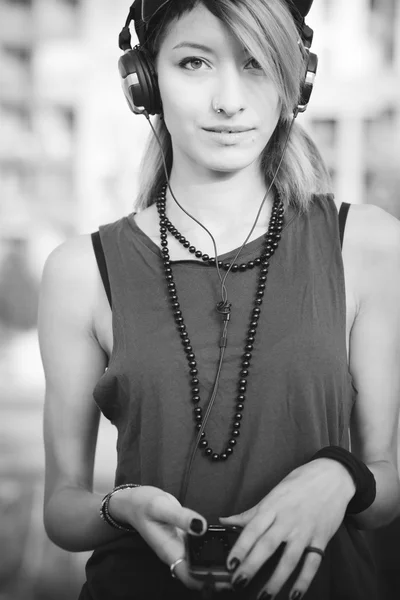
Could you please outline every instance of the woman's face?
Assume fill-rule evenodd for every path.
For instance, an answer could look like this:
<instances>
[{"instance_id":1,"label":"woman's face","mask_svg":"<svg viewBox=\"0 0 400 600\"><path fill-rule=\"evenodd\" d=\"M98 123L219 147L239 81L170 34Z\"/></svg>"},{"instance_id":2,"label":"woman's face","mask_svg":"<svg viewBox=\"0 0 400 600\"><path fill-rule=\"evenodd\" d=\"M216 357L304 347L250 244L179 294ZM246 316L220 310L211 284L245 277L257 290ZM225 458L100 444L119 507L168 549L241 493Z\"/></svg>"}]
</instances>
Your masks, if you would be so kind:
<instances>
[{"instance_id":1,"label":"woman's face","mask_svg":"<svg viewBox=\"0 0 400 600\"><path fill-rule=\"evenodd\" d=\"M222 22L200 3L196 8L171 24L158 54L156 65L165 121L172 139L174 162L174 169L180 163L186 168L222 172L233 172L247 167L257 161L275 129L280 113L280 104L277 90L268 77ZM241 132L220 134L221 128L231 129L240 128ZM212 107L223 109L219 114Z\"/></svg>"}]
</instances>

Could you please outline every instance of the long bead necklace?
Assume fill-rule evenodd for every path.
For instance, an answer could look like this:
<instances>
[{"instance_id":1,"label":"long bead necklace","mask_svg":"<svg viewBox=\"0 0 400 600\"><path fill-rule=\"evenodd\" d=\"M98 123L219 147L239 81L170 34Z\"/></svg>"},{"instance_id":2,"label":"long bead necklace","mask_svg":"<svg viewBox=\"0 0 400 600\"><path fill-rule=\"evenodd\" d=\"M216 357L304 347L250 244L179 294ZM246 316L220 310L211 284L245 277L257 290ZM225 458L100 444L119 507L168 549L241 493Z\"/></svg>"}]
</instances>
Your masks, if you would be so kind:
<instances>
[{"instance_id":1,"label":"long bead necklace","mask_svg":"<svg viewBox=\"0 0 400 600\"><path fill-rule=\"evenodd\" d=\"M206 438L206 433L203 429L199 443L204 456L214 461L226 460L233 452L239 438L243 411L245 406L247 385L255 339L264 295L269 267L269 260L277 249L284 223L284 210L282 202L276 197L273 204L272 211L267 232L264 237L263 250L260 257L258 281L253 306L250 313L250 321L245 342L239 374L237 393L235 399L234 413L230 433L222 451L218 453L214 451ZM195 429L198 433L202 429L203 410L200 404L200 394L197 363L182 314L175 285L168 246L168 232L166 212L166 186L163 186L156 201L159 218L161 249L168 292L174 318L184 351L188 362L191 387L191 402L194 406L193 413L195 424Z\"/></svg>"},{"instance_id":2,"label":"long bead necklace","mask_svg":"<svg viewBox=\"0 0 400 600\"><path fill-rule=\"evenodd\" d=\"M206 263L215 266L216 262L216 257L211 257L207 254L199 250L186 239L174 226L167 217L165 220L165 225L169 232L192 254L197 258L201 259ZM256 266L260 266L262 262L262 255L252 260L251 260L246 263L237 264L228 262L218 261L219 268L232 272L243 272ZM269 243L276 248L278 244L277 242L278 238L274 240L269 240Z\"/></svg>"}]
</instances>

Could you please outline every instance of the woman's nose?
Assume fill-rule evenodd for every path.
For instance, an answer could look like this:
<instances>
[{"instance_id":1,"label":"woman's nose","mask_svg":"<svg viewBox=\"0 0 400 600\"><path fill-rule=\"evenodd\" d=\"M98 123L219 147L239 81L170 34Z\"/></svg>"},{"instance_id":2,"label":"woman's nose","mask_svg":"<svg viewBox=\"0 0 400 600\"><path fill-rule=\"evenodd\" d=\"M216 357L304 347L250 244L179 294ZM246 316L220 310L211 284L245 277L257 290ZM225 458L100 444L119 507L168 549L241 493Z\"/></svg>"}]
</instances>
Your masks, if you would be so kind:
<instances>
[{"instance_id":1,"label":"woman's nose","mask_svg":"<svg viewBox=\"0 0 400 600\"><path fill-rule=\"evenodd\" d=\"M245 108L245 91L243 79L237 71L237 69L227 69L219 78L218 85L212 101L212 106L215 111L221 111L228 116L233 116L237 113L242 112Z\"/></svg>"}]
</instances>

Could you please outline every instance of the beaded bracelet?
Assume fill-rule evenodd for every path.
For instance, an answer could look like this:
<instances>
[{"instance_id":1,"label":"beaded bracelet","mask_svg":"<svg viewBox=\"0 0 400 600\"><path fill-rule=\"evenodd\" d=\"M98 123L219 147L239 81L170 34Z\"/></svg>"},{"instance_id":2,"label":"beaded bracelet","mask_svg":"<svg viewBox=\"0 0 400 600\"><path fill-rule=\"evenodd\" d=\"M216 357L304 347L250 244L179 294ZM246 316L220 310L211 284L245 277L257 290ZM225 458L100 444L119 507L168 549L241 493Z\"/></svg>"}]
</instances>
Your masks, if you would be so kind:
<instances>
[{"instance_id":1,"label":"beaded bracelet","mask_svg":"<svg viewBox=\"0 0 400 600\"><path fill-rule=\"evenodd\" d=\"M348 470L354 481L356 489L355 494L349 503L345 513L348 515L353 515L364 511L374 502L376 495L376 482L373 474L364 462L363 462L347 450L338 446L327 446L318 451L311 460L322 458L329 458L338 461Z\"/></svg>"},{"instance_id":2,"label":"beaded bracelet","mask_svg":"<svg viewBox=\"0 0 400 600\"><path fill-rule=\"evenodd\" d=\"M109 511L109 503L112 496L116 493L122 490L132 488L141 487L140 484L127 483L115 487L112 491L105 495L102 501L100 511L100 516L106 523L114 528L125 531L130 532L136 532L135 528L128 524L123 525L115 520L111 515Z\"/></svg>"}]
</instances>

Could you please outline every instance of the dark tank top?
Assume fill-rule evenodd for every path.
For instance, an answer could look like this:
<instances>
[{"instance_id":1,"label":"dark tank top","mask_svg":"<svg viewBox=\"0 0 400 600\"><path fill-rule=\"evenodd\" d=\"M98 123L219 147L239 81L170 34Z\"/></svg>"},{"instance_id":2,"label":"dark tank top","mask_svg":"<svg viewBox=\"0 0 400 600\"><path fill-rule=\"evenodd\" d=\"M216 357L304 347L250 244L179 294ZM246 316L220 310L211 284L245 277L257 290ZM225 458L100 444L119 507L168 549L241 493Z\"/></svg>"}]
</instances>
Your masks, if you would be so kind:
<instances>
[{"instance_id":1,"label":"dark tank top","mask_svg":"<svg viewBox=\"0 0 400 600\"><path fill-rule=\"evenodd\" d=\"M349 373L346 349L346 311L344 276L338 215L332 195L314 196L308 212L300 215L289 207L278 249L272 257L251 362L241 424L233 454L226 461L212 462L197 451L184 504L204 515L211 524L220 517L236 514L254 506L294 469L307 462L318 449L331 444L349 448L349 420L356 393ZM108 367L94 389L94 398L104 415L118 428L116 485L128 482L157 486L179 498L183 478L196 433L188 365L170 305L160 248L137 226L133 214L114 222L100 227L97 248L98 259L107 289L106 270L109 278L109 298L112 305L114 346ZM215 304L221 299L220 285L215 267L190 259L171 263L182 313L196 358L202 407L208 402L218 362L221 319ZM235 411L240 366L256 288L258 268L229 274L226 284L232 307L227 346L216 400L206 427L206 438L215 452L222 452L230 438ZM346 519L328 546L326 556L305 599L314 600L375 600L373 566L363 535ZM143 558L143 541L139 535L127 535L95 551L87 566L86 598L110 600L123 580L129 591L142 568L134 557ZM173 580L149 550L149 571L157 569L167 577L158 592L142 598L161 598ZM263 237L246 244L238 262L247 262L260 254ZM220 257L224 261L233 260L234 250ZM107 576L109 596L101 594ZM277 597L286 600L288 586ZM341 212L343 230L347 206ZM252 598L249 589L242 598ZM117 598L125 598L121 589ZM104 265L99 259L104 251Z\"/></svg>"}]
</instances>

